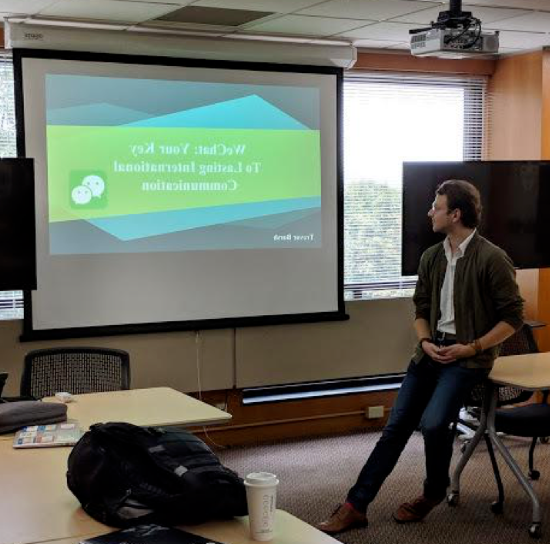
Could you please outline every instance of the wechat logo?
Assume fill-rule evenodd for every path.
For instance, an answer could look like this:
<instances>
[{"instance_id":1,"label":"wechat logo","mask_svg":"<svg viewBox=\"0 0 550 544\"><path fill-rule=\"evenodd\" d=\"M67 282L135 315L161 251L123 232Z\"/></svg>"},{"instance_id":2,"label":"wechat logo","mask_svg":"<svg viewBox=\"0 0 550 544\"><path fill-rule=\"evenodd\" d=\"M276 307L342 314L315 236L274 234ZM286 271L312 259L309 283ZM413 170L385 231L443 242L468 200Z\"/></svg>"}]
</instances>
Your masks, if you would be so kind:
<instances>
[{"instance_id":1,"label":"wechat logo","mask_svg":"<svg viewBox=\"0 0 550 544\"><path fill-rule=\"evenodd\" d=\"M70 181L70 203L72 208L89 209L104 208L107 204L105 174L97 172L71 172Z\"/></svg>"}]
</instances>

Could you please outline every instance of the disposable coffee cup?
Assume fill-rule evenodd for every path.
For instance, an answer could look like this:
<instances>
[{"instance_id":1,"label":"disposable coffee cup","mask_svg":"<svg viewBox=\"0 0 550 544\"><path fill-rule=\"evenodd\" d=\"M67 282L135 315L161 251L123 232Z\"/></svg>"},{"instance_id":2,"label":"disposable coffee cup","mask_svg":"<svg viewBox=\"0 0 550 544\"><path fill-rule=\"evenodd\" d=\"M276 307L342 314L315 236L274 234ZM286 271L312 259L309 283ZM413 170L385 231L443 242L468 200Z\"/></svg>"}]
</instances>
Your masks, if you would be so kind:
<instances>
[{"instance_id":1,"label":"disposable coffee cup","mask_svg":"<svg viewBox=\"0 0 550 544\"><path fill-rule=\"evenodd\" d=\"M250 535L253 540L260 541L268 541L273 540L276 505L276 492L279 481L274 474L265 472L258 472L248 474L245 479L246 494L249 513Z\"/></svg>"}]
</instances>

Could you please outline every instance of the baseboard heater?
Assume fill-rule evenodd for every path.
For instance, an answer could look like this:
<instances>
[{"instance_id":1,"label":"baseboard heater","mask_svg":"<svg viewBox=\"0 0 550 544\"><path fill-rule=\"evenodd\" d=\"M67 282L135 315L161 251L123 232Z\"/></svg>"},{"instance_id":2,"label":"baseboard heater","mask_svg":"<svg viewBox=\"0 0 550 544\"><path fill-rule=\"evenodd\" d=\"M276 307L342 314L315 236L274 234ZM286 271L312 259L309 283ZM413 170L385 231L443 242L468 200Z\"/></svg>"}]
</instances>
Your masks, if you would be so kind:
<instances>
[{"instance_id":1,"label":"baseboard heater","mask_svg":"<svg viewBox=\"0 0 550 544\"><path fill-rule=\"evenodd\" d=\"M242 403L246 405L295 400L371 392L384 391L399 389L405 375L404 373L398 373L379 376L321 381L247 388L242 390Z\"/></svg>"}]
</instances>

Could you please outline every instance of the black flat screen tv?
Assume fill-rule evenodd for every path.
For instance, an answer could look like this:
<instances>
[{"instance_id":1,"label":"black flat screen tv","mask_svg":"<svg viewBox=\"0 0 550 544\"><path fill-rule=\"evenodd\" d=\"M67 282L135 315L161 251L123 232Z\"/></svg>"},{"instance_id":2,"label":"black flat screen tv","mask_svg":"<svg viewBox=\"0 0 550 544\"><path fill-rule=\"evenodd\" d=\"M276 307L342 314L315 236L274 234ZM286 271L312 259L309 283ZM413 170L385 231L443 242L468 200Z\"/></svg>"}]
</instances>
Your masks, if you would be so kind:
<instances>
[{"instance_id":1,"label":"black flat screen tv","mask_svg":"<svg viewBox=\"0 0 550 544\"><path fill-rule=\"evenodd\" d=\"M35 216L34 181L34 164L32 159L9 159L0 159L0 290L32 290L37 288L36 267Z\"/></svg>"},{"instance_id":2,"label":"black flat screen tv","mask_svg":"<svg viewBox=\"0 0 550 544\"><path fill-rule=\"evenodd\" d=\"M479 189L483 206L482 221L478 231L484 236L507 252L516 267L522 269L550 267L550 161L472 161L468 162L405 162L403 169L402 269L402 275L416 275L422 251L443 239L442 235L433 232L427 214L432 204L437 186L447 179L461 179L469 181Z\"/></svg>"}]
</instances>

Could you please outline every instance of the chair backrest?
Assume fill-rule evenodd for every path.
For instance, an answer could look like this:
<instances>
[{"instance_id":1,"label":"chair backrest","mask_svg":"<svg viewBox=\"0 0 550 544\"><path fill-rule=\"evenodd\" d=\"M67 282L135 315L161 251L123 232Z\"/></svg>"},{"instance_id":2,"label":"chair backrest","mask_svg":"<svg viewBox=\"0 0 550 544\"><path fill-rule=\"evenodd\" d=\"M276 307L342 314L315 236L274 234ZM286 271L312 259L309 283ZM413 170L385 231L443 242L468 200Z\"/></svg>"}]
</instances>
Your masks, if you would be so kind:
<instances>
[{"instance_id":1,"label":"chair backrest","mask_svg":"<svg viewBox=\"0 0 550 544\"><path fill-rule=\"evenodd\" d=\"M532 331L532 327L525 323L522 328L517 331L502 344L500 350L500 356L519 355L530 353L538 353L539 350Z\"/></svg>"},{"instance_id":2,"label":"chair backrest","mask_svg":"<svg viewBox=\"0 0 550 544\"><path fill-rule=\"evenodd\" d=\"M525 323L522 328L517 331L511 336L501 345L500 356L520 355L530 353L538 353L539 350L533 335L532 327ZM532 392L512 387L500 386L498 394L498 406L503 406L507 404L515 404L526 401L532 396Z\"/></svg>"},{"instance_id":3,"label":"chair backrest","mask_svg":"<svg viewBox=\"0 0 550 544\"><path fill-rule=\"evenodd\" d=\"M539 352L538 347L534 338L531 326L525 323L522 327L501 344L499 356L519 355ZM502 406L511 404L515 404L526 401L532 396L532 392L513 387L501 386L498 390L498 406ZM484 384L480 384L474 387L466 404L468 406L480 406L484 396Z\"/></svg>"},{"instance_id":4,"label":"chair backrest","mask_svg":"<svg viewBox=\"0 0 550 544\"><path fill-rule=\"evenodd\" d=\"M0 372L0 398L6 381L8 376L8 373L4 372Z\"/></svg>"},{"instance_id":5,"label":"chair backrest","mask_svg":"<svg viewBox=\"0 0 550 544\"><path fill-rule=\"evenodd\" d=\"M74 394L110 391L125 389L130 389L130 379L129 355L126 351L114 349L87 347L44 348L26 353L20 391L21 395L33 397L37 399L53 395L57 392L65 391Z\"/></svg>"}]
</instances>

